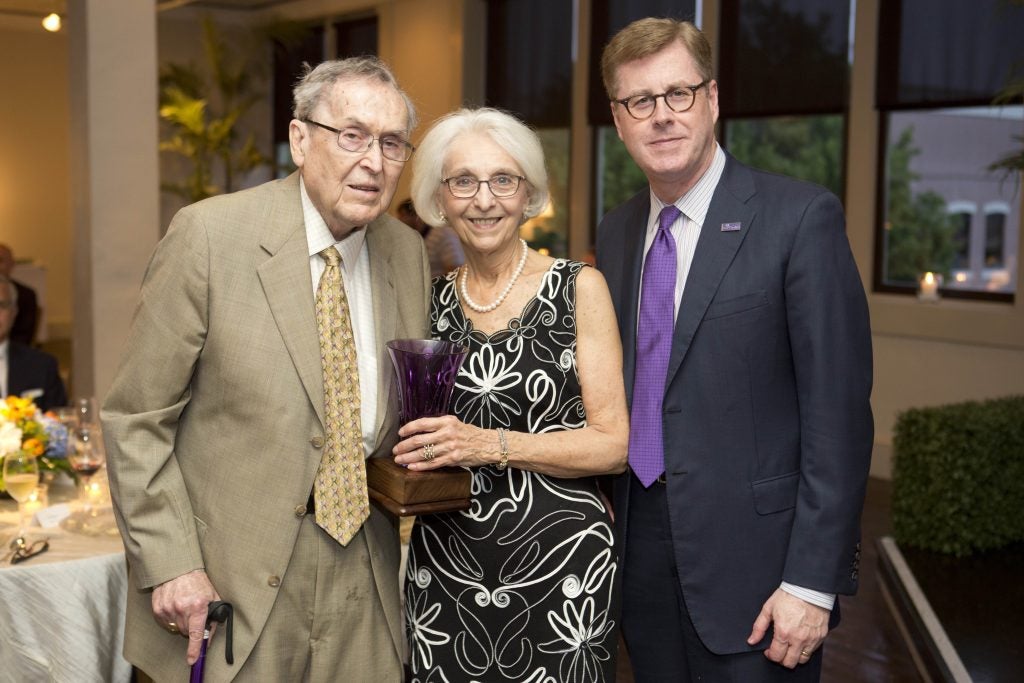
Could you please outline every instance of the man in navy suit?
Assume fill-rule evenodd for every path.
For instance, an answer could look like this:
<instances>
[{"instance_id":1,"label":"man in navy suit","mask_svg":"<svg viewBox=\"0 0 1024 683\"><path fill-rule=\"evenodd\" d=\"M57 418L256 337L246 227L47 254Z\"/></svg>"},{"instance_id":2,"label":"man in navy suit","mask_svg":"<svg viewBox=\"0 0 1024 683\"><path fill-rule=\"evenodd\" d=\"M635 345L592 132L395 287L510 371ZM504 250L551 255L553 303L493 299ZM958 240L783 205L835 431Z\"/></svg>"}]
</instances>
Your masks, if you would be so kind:
<instances>
[{"instance_id":1,"label":"man in navy suit","mask_svg":"<svg viewBox=\"0 0 1024 683\"><path fill-rule=\"evenodd\" d=\"M630 468L615 481L616 530L623 564L623 632L637 681L816 681L820 679L822 642L839 618L834 596L856 592L859 556L859 525L873 436L870 396L872 369L869 317L863 287L845 234L843 208L836 197L821 187L749 168L723 151L714 138L719 96L707 39L692 24L668 19L642 19L624 28L605 48L601 67L618 133L650 186L604 217L598 232L597 261L609 284L621 327L626 384L631 404Z\"/></svg>"},{"instance_id":2,"label":"man in navy suit","mask_svg":"<svg viewBox=\"0 0 1024 683\"><path fill-rule=\"evenodd\" d=\"M17 291L12 281L0 274L0 381L0 398L9 395L24 395L33 399L39 409L44 411L54 407L66 405L67 399L64 386L59 374L56 359L49 355L9 339L10 332L18 309Z\"/></svg>"}]
</instances>

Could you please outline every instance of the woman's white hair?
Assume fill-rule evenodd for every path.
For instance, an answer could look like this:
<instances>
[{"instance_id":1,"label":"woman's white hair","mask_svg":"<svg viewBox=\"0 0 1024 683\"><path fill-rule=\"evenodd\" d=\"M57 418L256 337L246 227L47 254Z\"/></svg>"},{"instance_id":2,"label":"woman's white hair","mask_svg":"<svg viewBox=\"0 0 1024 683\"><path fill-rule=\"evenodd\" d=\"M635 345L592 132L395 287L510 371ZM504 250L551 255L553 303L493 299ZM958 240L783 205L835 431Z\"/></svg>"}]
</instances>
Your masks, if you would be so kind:
<instances>
[{"instance_id":1,"label":"woman's white hair","mask_svg":"<svg viewBox=\"0 0 1024 683\"><path fill-rule=\"evenodd\" d=\"M526 190L529 194L524 214L524 220L537 216L546 205L549 196L543 150L537 134L525 124L510 114L493 108L461 109L443 116L432 125L418 146L412 160L411 196L418 215L427 223L435 227L443 225L439 193L446 190L441 182L448 150L459 136L469 133L486 134L516 161L526 179Z\"/></svg>"}]
</instances>

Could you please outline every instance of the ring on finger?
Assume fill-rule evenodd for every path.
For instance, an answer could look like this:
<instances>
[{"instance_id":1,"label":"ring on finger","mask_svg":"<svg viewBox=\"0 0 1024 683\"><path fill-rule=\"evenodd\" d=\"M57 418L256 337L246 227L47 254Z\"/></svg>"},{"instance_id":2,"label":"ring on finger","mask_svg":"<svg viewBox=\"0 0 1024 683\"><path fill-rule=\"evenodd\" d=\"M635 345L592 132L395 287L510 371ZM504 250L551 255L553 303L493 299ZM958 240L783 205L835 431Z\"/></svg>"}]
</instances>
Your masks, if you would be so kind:
<instances>
[{"instance_id":1,"label":"ring on finger","mask_svg":"<svg viewBox=\"0 0 1024 683\"><path fill-rule=\"evenodd\" d=\"M423 448L423 452L422 456L423 460L428 461L432 460L435 456L434 447L434 443L427 443Z\"/></svg>"},{"instance_id":2,"label":"ring on finger","mask_svg":"<svg viewBox=\"0 0 1024 683\"><path fill-rule=\"evenodd\" d=\"M175 622L168 622L165 628L169 633L174 634L178 634L179 630Z\"/></svg>"},{"instance_id":3,"label":"ring on finger","mask_svg":"<svg viewBox=\"0 0 1024 683\"><path fill-rule=\"evenodd\" d=\"M809 652L805 649L801 649L800 654L801 656L805 657L810 658L813 652Z\"/></svg>"}]
</instances>

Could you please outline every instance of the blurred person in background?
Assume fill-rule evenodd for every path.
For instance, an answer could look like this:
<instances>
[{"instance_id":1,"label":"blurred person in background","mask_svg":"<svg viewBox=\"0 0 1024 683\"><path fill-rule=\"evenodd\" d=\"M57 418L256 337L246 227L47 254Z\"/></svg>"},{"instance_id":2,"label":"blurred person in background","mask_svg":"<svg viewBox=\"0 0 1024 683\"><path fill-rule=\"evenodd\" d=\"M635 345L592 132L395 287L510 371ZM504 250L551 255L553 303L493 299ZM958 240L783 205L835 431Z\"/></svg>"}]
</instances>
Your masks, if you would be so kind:
<instances>
[{"instance_id":1,"label":"blurred person in background","mask_svg":"<svg viewBox=\"0 0 1024 683\"><path fill-rule=\"evenodd\" d=\"M30 345L34 343L39 321L39 307L36 293L32 288L13 279L12 274L15 263L15 259L13 251L8 245L0 243L0 275L9 279L17 291L18 307L17 315L10 330L10 339L22 344Z\"/></svg>"},{"instance_id":2,"label":"blurred person in background","mask_svg":"<svg viewBox=\"0 0 1024 683\"><path fill-rule=\"evenodd\" d=\"M58 362L53 356L14 340L10 334L19 308L19 294L14 282L4 275L0 275L0 399L11 394L32 399L41 411L67 405L66 391L59 373Z\"/></svg>"},{"instance_id":3,"label":"blurred person in background","mask_svg":"<svg viewBox=\"0 0 1024 683\"><path fill-rule=\"evenodd\" d=\"M436 277L446 274L464 263L465 258L459 238L453 229L447 225L434 226L426 222L417 214L411 198L407 198L400 203L397 210L397 214L400 220L419 232L423 239L430 263L432 277Z\"/></svg>"}]
</instances>

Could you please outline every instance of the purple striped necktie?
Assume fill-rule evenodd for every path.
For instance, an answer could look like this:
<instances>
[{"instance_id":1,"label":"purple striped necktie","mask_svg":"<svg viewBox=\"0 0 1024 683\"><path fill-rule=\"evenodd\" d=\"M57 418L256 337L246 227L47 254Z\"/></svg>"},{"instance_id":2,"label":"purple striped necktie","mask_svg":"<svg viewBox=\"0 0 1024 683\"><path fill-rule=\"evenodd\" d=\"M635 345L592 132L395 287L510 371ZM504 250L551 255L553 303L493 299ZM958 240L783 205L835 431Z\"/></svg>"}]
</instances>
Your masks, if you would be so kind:
<instances>
[{"instance_id":1,"label":"purple striped necktie","mask_svg":"<svg viewBox=\"0 0 1024 683\"><path fill-rule=\"evenodd\" d=\"M663 207L659 217L659 229L644 261L632 401L628 460L631 467L645 487L649 487L665 470L662 418L662 406L674 326L674 297L677 267L676 246L670 231L671 226L682 212L673 205Z\"/></svg>"}]
</instances>

